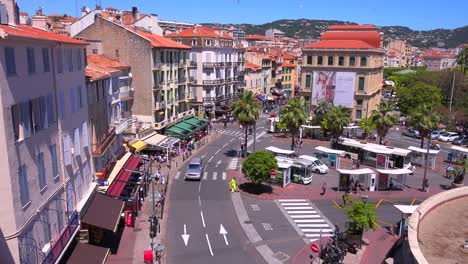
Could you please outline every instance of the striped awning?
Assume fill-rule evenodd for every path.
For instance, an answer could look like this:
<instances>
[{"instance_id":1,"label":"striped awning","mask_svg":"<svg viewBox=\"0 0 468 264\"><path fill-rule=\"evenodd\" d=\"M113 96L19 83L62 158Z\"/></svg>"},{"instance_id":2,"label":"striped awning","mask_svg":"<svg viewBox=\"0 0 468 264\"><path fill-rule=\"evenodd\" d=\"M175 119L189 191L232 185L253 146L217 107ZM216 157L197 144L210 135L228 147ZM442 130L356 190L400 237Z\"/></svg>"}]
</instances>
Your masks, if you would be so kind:
<instances>
[{"instance_id":1,"label":"striped awning","mask_svg":"<svg viewBox=\"0 0 468 264\"><path fill-rule=\"evenodd\" d=\"M137 141L131 144L131 147L135 148L135 150L139 152L140 151L146 148L147 146L147 145L144 141L140 140L137 140Z\"/></svg>"}]
</instances>

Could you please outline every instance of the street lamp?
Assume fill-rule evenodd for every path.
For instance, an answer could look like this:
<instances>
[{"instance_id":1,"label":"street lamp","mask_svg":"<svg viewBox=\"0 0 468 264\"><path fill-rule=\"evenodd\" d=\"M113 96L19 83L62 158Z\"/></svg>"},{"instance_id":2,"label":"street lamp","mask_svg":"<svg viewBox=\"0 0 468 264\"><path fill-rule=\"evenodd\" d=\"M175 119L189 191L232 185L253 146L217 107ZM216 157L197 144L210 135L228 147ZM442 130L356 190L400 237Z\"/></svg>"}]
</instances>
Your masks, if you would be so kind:
<instances>
[{"instance_id":1,"label":"street lamp","mask_svg":"<svg viewBox=\"0 0 468 264\"><path fill-rule=\"evenodd\" d=\"M367 204L368 199L368 195L367 194L363 194L362 193L361 198L365 205L366 204Z\"/></svg>"}]
</instances>

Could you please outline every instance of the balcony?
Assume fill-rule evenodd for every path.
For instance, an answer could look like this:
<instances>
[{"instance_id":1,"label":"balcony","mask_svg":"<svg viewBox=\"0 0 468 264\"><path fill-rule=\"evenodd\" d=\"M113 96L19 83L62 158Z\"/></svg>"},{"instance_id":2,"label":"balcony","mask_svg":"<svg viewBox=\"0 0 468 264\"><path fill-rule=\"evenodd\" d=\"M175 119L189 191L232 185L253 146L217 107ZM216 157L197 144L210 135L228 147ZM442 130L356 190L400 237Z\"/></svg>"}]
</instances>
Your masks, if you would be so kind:
<instances>
[{"instance_id":1,"label":"balcony","mask_svg":"<svg viewBox=\"0 0 468 264\"><path fill-rule=\"evenodd\" d=\"M159 130L163 128L167 125L167 121L165 120L161 120L163 121L155 121L154 125L155 127L155 129Z\"/></svg>"},{"instance_id":2,"label":"balcony","mask_svg":"<svg viewBox=\"0 0 468 264\"><path fill-rule=\"evenodd\" d=\"M196 77L189 77L189 82L192 83L197 83L197 81Z\"/></svg>"},{"instance_id":3,"label":"balcony","mask_svg":"<svg viewBox=\"0 0 468 264\"><path fill-rule=\"evenodd\" d=\"M231 62L225 62L225 66L231 66L234 64Z\"/></svg>"},{"instance_id":4,"label":"balcony","mask_svg":"<svg viewBox=\"0 0 468 264\"><path fill-rule=\"evenodd\" d=\"M233 78L229 78L231 77L225 79L227 83L228 82L232 82L233 80Z\"/></svg>"},{"instance_id":5,"label":"balcony","mask_svg":"<svg viewBox=\"0 0 468 264\"><path fill-rule=\"evenodd\" d=\"M116 137L116 127L113 127L99 143L93 144L93 148L94 148L93 152L93 156L101 156L105 153L108 148L112 143Z\"/></svg>"},{"instance_id":6,"label":"balcony","mask_svg":"<svg viewBox=\"0 0 468 264\"><path fill-rule=\"evenodd\" d=\"M206 85L214 85L221 84L225 81L222 79L217 79L213 80L203 80L203 84Z\"/></svg>"},{"instance_id":7,"label":"balcony","mask_svg":"<svg viewBox=\"0 0 468 264\"><path fill-rule=\"evenodd\" d=\"M163 101L158 101L157 103L156 101L154 105L155 109L156 110L164 109L166 107L166 103Z\"/></svg>"},{"instance_id":8,"label":"balcony","mask_svg":"<svg viewBox=\"0 0 468 264\"><path fill-rule=\"evenodd\" d=\"M162 89L164 85L160 83L158 84L155 83L153 87L153 90L158 90Z\"/></svg>"},{"instance_id":9,"label":"balcony","mask_svg":"<svg viewBox=\"0 0 468 264\"><path fill-rule=\"evenodd\" d=\"M215 67L215 63L211 62L203 62L203 67L206 68L211 68Z\"/></svg>"},{"instance_id":10,"label":"balcony","mask_svg":"<svg viewBox=\"0 0 468 264\"><path fill-rule=\"evenodd\" d=\"M187 82L187 78L178 78L177 80L179 85L182 85L186 83Z\"/></svg>"},{"instance_id":11,"label":"balcony","mask_svg":"<svg viewBox=\"0 0 468 264\"><path fill-rule=\"evenodd\" d=\"M70 217L67 225L61 233L59 237L46 254L42 262L44 264L52 264L57 262L64 251L66 251L68 245L70 241L78 231L79 225L79 219L78 214L75 210Z\"/></svg>"},{"instance_id":12,"label":"balcony","mask_svg":"<svg viewBox=\"0 0 468 264\"><path fill-rule=\"evenodd\" d=\"M123 114L123 118L120 120L114 122L115 132L115 134L120 134L124 132L130 126L131 122L131 115L128 116L130 117L124 117L125 115Z\"/></svg>"},{"instance_id":13,"label":"balcony","mask_svg":"<svg viewBox=\"0 0 468 264\"><path fill-rule=\"evenodd\" d=\"M133 89L128 86L121 86L119 90L119 98L121 101L128 100L133 98Z\"/></svg>"},{"instance_id":14,"label":"balcony","mask_svg":"<svg viewBox=\"0 0 468 264\"><path fill-rule=\"evenodd\" d=\"M186 66L187 62L186 64L186 61L182 60L180 60L178 64L178 67L182 67L181 68Z\"/></svg>"},{"instance_id":15,"label":"balcony","mask_svg":"<svg viewBox=\"0 0 468 264\"><path fill-rule=\"evenodd\" d=\"M161 69L162 65L162 63L160 62L156 62L158 63L153 63L153 69L157 69L155 70Z\"/></svg>"},{"instance_id":16,"label":"balcony","mask_svg":"<svg viewBox=\"0 0 468 264\"><path fill-rule=\"evenodd\" d=\"M190 61L189 64L190 67L197 67L197 62L195 61Z\"/></svg>"}]
</instances>

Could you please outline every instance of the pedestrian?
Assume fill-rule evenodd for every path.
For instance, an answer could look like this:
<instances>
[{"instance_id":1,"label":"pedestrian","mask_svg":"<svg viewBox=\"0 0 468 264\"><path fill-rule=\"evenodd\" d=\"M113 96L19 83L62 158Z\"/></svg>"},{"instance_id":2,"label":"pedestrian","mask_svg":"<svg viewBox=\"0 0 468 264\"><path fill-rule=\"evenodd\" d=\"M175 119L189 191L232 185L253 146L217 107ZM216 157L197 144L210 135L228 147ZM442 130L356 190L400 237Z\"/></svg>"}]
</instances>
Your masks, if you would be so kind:
<instances>
[{"instance_id":1,"label":"pedestrian","mask_svg":"<svg viewBox=\"0 0 468 264\"><path fill-rule=\"evenodd\" d=\"M446 169L446 176L447 178L451 178L452 176L452 171L454 171L454 168L450 165L448 165Z\"/></svg>"},{"instance_id":2,"label":"pedestrian","mask_svg":"<svg viewBox=\"0 0 468 264\"><path fill-rule=\"evenodd\" d=\"M423 190L424 192L428 192L429 191L429 187L428 178L426 178L424 182L424 185L423 188L424 186Z\"/></svg>"},{"instance_id":3,"label":"pedestrian","mask_svg":"<svg viewBox=\"0 0 468 264\"><path fill-rule=\"evenodd\" d=\"M321 196L325 195L326 189L327 189L327 185L325 181L322 186L322 193L319 195L323 195Z\"/></svg>"},{"instance_id":4,"label":"pedestrian","mask_svg":"<svg viewBox=\"0 0 468 264\"><path fill-rule=\"evenodd\" d=\"M353 190L355 186L354 187L355 182L354 184L354 180L352 177L349 185L350 187L347 189L352 190Z\"/></svg>"},{"instance_id":5,"label":"pedestrian","mask_svg":"<svg viewBox=\"0 0 468 264\"><path fill-rule=\"evenodd\" d=\"M303 139L301 137L300 142L300 146L298 147L302 148L303 143Z\"/></svg>"},{"instance_id":6,"label":"pedestrian","mask_svg":"<svg viewBox=\"0 0 468 264\"><path fill-rule=\"evenodd\" d=\"M390 190L393 190L394 183L393 182L393 178L390 179L390 185L389 183Z\"/></svg>"},{"instance_id":7,"label":"pedestrian","mask_svg":"<svg viewBox=\"0 0 468 264\"><path fill-rule=\"evenodd\" d=\"M349 198L349 190L345 192L342 197L343 201L343 207L346 206L347 202L347 201Z\"/></svg>"},{"instance_id":8,"label":"pedestrian","mask_svg":"<svg viewBox=\"0 0 468 264\"><path fill-rule=\"evenodd\" d=\"M243 128L242 124L241 123L240 128L241 132Z\"/></svg>"},{"instance_id":9,"label":"pedestrian","mask_svg":"<svg viewBox=\"0 0 468 264\"><path fill-rule=\"evenodd\" d=\"M358 158L356 161L356 169L359 169L360 167L360 162Z\"/></svg>"},{"instance_id":10,"label":"pedestrian","mask_svg":"<svg viewBox=\"0 0 468 264\"><path fill-rule=\"evenodd\" d=\"M353 170L356 169L356 161L357 160L353 159L352 164L352 168Z\"/></svg>"},{"instance_id":11,"label":"pedestrian","mask_svg":"<svg viewBox=\"0 0 468 264\"><path fill-rule=\"evenodd\" d=\"M231 190L231 192L237 192L237 184L236 179L237 178L233 177L230 182Z\"/></svg>"},{"instance_id":12,"label":"pedestrian","mask_svg":"<svg viewBox=\"0 0 468 264\"><path fill-rule=\"evenodd\" d=\"M360 188L360 184L359 180L356 180L354 190L357 194L359 194Z\"/></svg>"}]
</instances>

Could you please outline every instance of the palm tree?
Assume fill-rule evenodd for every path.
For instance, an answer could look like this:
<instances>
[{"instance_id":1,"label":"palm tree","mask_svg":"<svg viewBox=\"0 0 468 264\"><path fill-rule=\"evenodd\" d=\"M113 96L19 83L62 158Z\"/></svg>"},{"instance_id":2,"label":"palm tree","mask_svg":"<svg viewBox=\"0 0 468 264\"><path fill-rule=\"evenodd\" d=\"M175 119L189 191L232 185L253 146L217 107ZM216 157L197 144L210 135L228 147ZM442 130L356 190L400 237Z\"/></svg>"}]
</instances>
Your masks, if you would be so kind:
<instances>
[{"instance_id":1,"label":"palm tree","mask_svg":"<svg viewBox=\"0 0 468 264\"><path fill-rule=\"evenodd\" d=\"M428 105L423 104L415 108L409 117L409 124L414 128L418 130L421 137L421 141L420 148L424 148L424 138L429 136L431 130L437 129L440 121L440 115L438 112L434 111L432 107Z\"/></svg>"},{"instance_id":2,"label":"palm tree","mask_svg":"<svg viewBox=\"0 0 468 264\"><path fill-rule=\"evenodd\" d=\"M321 125L322 125L322 129L331 131L333 138L338 139L343 132L344 127L349 125L351 121L351 110L343 106L333 106L327 113L324 120Z\"/></svg>"},{"instance_id":3,"label":"palm tree","mask_svg":"<svg viewBox=\"0 0 468 264\"><path fill-rule=\"evenodd\" d=\"M378 136L380 137L379 144L382 144L382 140L387 134L390 128L398 123L399 117L397 114L390 114L396 109L394 104L382 102L383 103L379 104L377 110L372 110L370 118L375 125L377 132Z\"/></svg>"},{"instance_id":4,"label":"palm tree","mask_svg":"<svg viewBox=\"0 0 468 264\"><path fill-rule=\"evenodd\" d=\"M367 118L367 117L359 120L358 125L363 131L364 129L364 138L367 138L370 133L376 128L374 123L371 118Z\"/></svg>"},{"instance_id":5,"label":"palm tree","mask_svg":"<svg viewBox=\"0 0 468 264\"><path fill-rule=\"evenodd\" d=\"M234 116L238 121L238 123L244 127L245 131L245 139L244 143L245 149L247 148L248 132L248 127L253 126L259 117L261 108L261 104L257 101L255 95L250 91L239 94L239 99L235 100L232 105L232 112Z\"/></svg>"},{"instance_id":6,"label":"palm tree","mask_svg":"<svg viewBox=\"0 0 468 264\"><path fill-rule=\"evenodd\" d=\"M291 150L294 150L294 140L301 127L305 123L307 119L307 115L304 110L304 101L298 98L292 98L286 103L285 107L282 111L281 122L285 123L288 130L292 137Z\"/></svg>"},{"instance_id":7,"label":"palm tree","mask_svg":"<svg viewBox=\"0 0 468 264\"><path fill-rule=\"evenodd\" d=\"M331 104L326 101L320 101L313 111L314 115L313 121L314 123L314 125L320 125L325 118L325 117L327 113L330 109L331 108Z\"/></svg>"}]
</instances>

